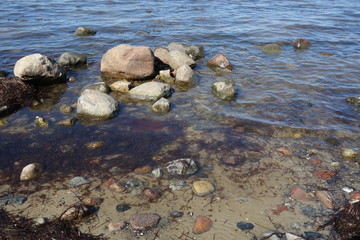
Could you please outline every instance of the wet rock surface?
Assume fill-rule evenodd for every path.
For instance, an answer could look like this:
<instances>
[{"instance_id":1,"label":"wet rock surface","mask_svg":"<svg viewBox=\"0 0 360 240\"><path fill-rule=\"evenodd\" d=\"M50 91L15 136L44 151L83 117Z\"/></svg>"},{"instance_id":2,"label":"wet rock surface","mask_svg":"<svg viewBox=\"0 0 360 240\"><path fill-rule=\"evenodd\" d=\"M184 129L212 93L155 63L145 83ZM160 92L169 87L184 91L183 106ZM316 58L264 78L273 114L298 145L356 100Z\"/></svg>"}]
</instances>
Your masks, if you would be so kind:
<instances>
[{"instance_id":1,"label":"wet rock surface","mask_svg":"<svg viewBox=\"0 0 360 240\"><path fill-rule=\"evenodd\" d=\"M195 173L199 170L197 165L194 160L187 158L182 158L184 159L179 159L169 162L166 167L168 173L172 176L184 176L191 175Z\"/></svg>"},{"instance_id":2,"label":"wet rock surface","mask_svg":"<svg viewBox=\"0 0 360 240\"><path fill-rule=\"evenodd\" d=\"M58 63L63 66L66 66L71 67L85 65L87 62L87 58L85 55L73 52L65 52L67 53L63 53L59 58Z\"/></svg>"},{"instance_id":3,"label":"wet rock surface","mask_svg":"<svg viewBox=\"0 0 360 240\"><path fill-rule=\"evenodd\" d=\"M148 101L156 101L161 98L164 97L169 97L171 93L171 89L170 85L158 82L148 82L140 85L136 87L131 89L129 92L131 98L135 100Z\"/></svg>"},{"instance_id":4,"label":"wet rock surface","mask_svg":"<svg viewBox=\"0 0 360 240\"><path fill-rule=\"evenodd\" d=\"M130 217L129 222L132 229L137 230L144 231L149 230L157 226L158 223L160 219L160 216L155 214L146 214L138 213L140 214L135 214L131 216Z\"/></svg>"}]
</instances>

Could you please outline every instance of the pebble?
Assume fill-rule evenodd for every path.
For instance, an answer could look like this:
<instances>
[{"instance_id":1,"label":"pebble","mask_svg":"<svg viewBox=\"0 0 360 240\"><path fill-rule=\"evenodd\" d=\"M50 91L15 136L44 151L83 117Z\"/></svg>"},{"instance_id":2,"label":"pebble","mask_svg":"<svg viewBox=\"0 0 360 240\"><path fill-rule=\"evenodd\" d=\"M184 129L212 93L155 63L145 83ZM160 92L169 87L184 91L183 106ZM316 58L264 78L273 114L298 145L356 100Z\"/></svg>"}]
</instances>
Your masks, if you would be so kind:
<instances>
[{"instance_id":1,"label":"pebble","mask_svg":"<svg viewBox=\"0 0 360 240\"><path fill-rule=\"evenodd\" d=\"M307 240L322 239L323 237L323 235L319 233L313 232L304 232L305 235Z\"/></svg>"},{"instance_id":2,"label":"pebble","mask_svg":"<svg viewBox=\"0 0 360 240\"><path fill-rule=\"evenodd\" d=\"M286 240L304 240L304 239L300 237L290 233L286 233L285 236L286 236Z\"/></svg>"},{"instance_id":3,"label":"pebble","mask_svg":"<svg viewBox=\"0 0 360 240\"><path fill-rule=\"evenodd\" d=\"M205 232L209 231L212 226L213 222L211 219L205 216L198 216L196 219L192 230L194 234L201 234Z\"/></svg>"},{"instance_id":4,"label":"pebble","mask_svg":"<svg viewBox=\"0 0 360 240\"><path fill-rule=\"evenodd\" d=\"M205 181L195 181L192 186L192 188L194 192L197 196L205 196L214 192L215 191L215 187L214 186L211 182Z\"/></svg>"},{"instance_id":5,"label":"pebble","mask_svg":"<svg viewBox=\"0 0 360 240\"><path fill-rule=\"evenodd\" d=\"M344 158L346 158L351 159L356 157L357 153L357 152L351 149L347 148L346 148L341 152L343 153L341 153Z\"/></svg>"},{"instance_id":6,"label":"pebble","mask_svg":"<svg viewBox=\"0 0 360 240\"><path fill-rule=\"evenodd\" d=\"M193 174L197 172L199 169L195 161L189 158L181 158L183 159L178 159L167 163L166 169L171 176L188 176Z\"/></svg>"},{"instance_id":7,"label":"pebble","mask_svg":"<svg viewBox=\"0 0 360 240\"><path fill-rule=\"evenodd\" d=\"M146 174L151 172L152 168L149 166L148 165L138 168L137 167L134 171L135 174Z\"/></svg>"},{"instance_id":8,"label":"pebble","mask_svg":"<svg viewBox=\"0 0 360 240\"><path fill-rule=\"evenodd\" d=\"M323 204L326 207L330 209L333 209L334 207L333 202L332 198L333 199L329 192L325 191L316 191L316 195Z\"/></svg>"},{"instance_id":9,"label":"pebble","mask_svg":"<svg viewBox=\"0 0 360 240\"><path fill-rule=\"evenodd\" d=\"M291 198L293 198L293 199L301 201L308 200L310 199L310 195L303 190L299 188L293 188L291 192Z\"/></svg>"},{"instance_id":10,"label":"pebble","mask_svg":"<svg viewBox=\"0 0 360 240\"><path fill-rule=\"evenodd\" d=\"M60 112L67 114L69 114L73 112L73 108L71 106L64 104L62 105L61 105L59 109L60 109Z\"/></svg>"},{"instance_id":11,"label":"pebble","mask_svg":"<svg viewBox=\"0 0 360 240\"><path fill-rule=\"evenodd\" d=\"M174 191L180 190L184 188L186 186L186 182L183 180L178 180L180 181L170 183L169 186L170 189Z\"/></svg>"},{"instance_id":12,"label":"pebble","mask_svg":"<svg viewBox=\"0 0 360 240\"><path fill-rule=\"evenodd\" d=\"M109 188L111 184L115 183L118 181L114 178L112 177L108 179L103 183L103 185L104 187Z\"/></svg>"},{"instance_id":13,"label":"pebble","mask_svg":"<svg viewBox=\"0 0 360 240\"><path fill-rule=\"evenodd\" d=\"M96 206L100 205L104 200L103 198L96 197L92 197L89 196L85 197L82 201L85 205Z\"/></svg>"},{"instance_id":14,"label":"pebble","mask_svg":"<svg viewBox=\"0 0 360 240\"><path fill-rule=\"evenodd\" d=\"M75 77L71 77L67 80L70 82L76 82L77 81Z\"/></svg>"},{"instance_id":15,"label":"pebble","mask_svg":"<svg viewBox=\"0 0 360 240\"><path fill-rule=\"evenodd\" d=\"M66 126L67 127L71 127L75 125L75 123L79 120L75 117L69 117L71 118L67 118L58 122L58 125Z\"/></svg>"},{"instance_id":16,"label":"pebble","mask_svg":"<svg viewBox=\"0 0 360 240\"><path fill-rule=\"evenodd\" d=\"M63 220L78 220L86 216L90 211L90 210L85 204L81 203L79 204L75 204L70 207L67 208L65 212L61 215L60 219Z\"/></svg>"},{"instance_id":17,"label":"pebble","mask_svg":"<svg viewBox=\"0 0 360 240\"><path fill-rule=\"evenodd\" d=\"M343 191L347 193L350 193L354 191L354 189L348 186L346 186L342 188Z\"/></svg>"},{"instance_id":18,"label":"pebble","mask_svg":"<svg viewBox=\"0 0 360 240\"><path fill-rule=\"evenodd\" d=\"M155 168L157 169L152 170L152 174L155 178L159 178L162 177L163 173L162 169L160 168Z\"/></svg>"},{"instance_id":19,"label":"pebble","mask_svg":"<svg viewBox=\"0 0 360 240\"><path fill-rule=\"evenodd\" d=\"M317 170L314 172L314 176L321 179L330 179L336 175L337 174L333 171L329 170Z\"/></svg>"},{"instance_id":20,"label":"pebble","mask_svg":"<svg viewBox=\"0 0 360 240\"><path fill-rule=\"evenodd\" d=\"M125 187L115 182L115 183L110 184L109 189L110 190L116 192L121 192L125 191Z\"/></svg>"},{"instance_id":21,"label":"pebble","mask_svg":"<svg viewBox=\"0 0 360 240\"><path fill-rule=\"evenodd\" d=\"M124 212L132 208L127 204L120 204L116 206L116 210L119 212Z\"/></svg>"},{"instance_id":22,"label":"pebble","mask_svg":"<svg viewBox=\"0 0 360 240\"><path fill-rule=\"evenodd\" d=\"M77 176L73 178L69 181L69 185L73 186L74 187L80 186L85 184L89 184L90 182L87 178L79 176Z\"/></svg>"},{"instance_id":23,"label":"pebble","mask_svg":"<svg viewBox=\"0 0 360 240\"><path fill-rule=\"evenodd\" d=\"M115 231L119 231L125 228L126 227L126 223L123 221L115 223L109 223L108 226L108 230L112 232Z\"/></svg>"},{"instance_id":24,"label":"pebble","mask_svg":"<svg viewBox=\"0 0 360 240\"><path fill-rule=\"evenodd\" d=\"M261 236L261 237L266 239L267 240L281 240L281 238L276 235L275 232L270 231L270 232L263 233ZM271 237L268 236L272 235L271 236Z\"/></svg>"},{"instance_id":25,"label":"pebble","mask_svg":"<svg viewBox=\"0 0 360 240\"><path fill-rule=\"evenodd\" d=\"M0 206L3 206L15 204L20 204L20 205L27 201L27 197L19 195L9 195L0 198Z\"/></svg>"},{"instance_id":26,"label":"pebble","mask_svg":"<svg viewBox=\"0 0 360 240\"><path fill-rule=\"evenodd\" d=\"M161 189L156 187L155 188L151 188L145 189L144 194L146 196L151 200L154 200L160 198L162 195Z\"/></svg>"},{"instance_id":27,"label":"pebble","mask_svg":"<svg viewBox=\"0 0 360 240\"><path fill-rule=\"evenodd\" d=\"M138 213L130 216L130 220L129 220L131 228L135 230L146 231L156 227L160 219L160 216L156 214L146 214Z\"/></svg>"},{"instance_id":28,"label":"pebble","mask_svg":"<svg viewBox=\"0 0 360 240\"><path fill-rule=\"evenodd\" d=\"M353 199L360 200L360 192L352 192L354 193L350 193L350 197Z\"/></svg>"},{"instance_id":29,"label":"pebble","mask_svg":"<svg viewBox=\"0 0 360 240\"><path fill-rule=\"evenodd\" d=\"M36 116L35 119L35 121L34 121L37 126L42 127L48 127L48 121L43 118L39 116Z\"/></svg>"},{"instance_id":30,"label":"pebble","mask_svg":"<svg viewBox=\"0 0 360 240\"><path fill-rule=\"evenodd\" d=\"M175 218L179 218L183 216L185 214L183 212L175 210L174 210L170 212L170 217Z\"/></svg>"},{"instance_id":31,"label":"pebble","mask_svg":"<svg viewBox=\"0 0 360 240\"><path fill-rule=\"evenodd\" d=\"M236 225L237 227L243 231L247 230L251 230L255 227L254 226L252 223L242 222L238 222Z\"/></svg>"},{"instance_id":32,"label":"pebble","mask_svg":"<svg viewBox=\"0 0 360 240\"><path fill-rule=\"evenodd\" d=\"M38 163L33 163L28 165L23 168L21 173L20 175L20 179L21 181L25 181L32 180L40 176L42 172L42 169Z\"/></svg>"},{"instance_id":33,"label":"pebble","mask_svg":"<svg viewBox=\"0 0 360 240\"><path fill-rule=\"evenodd\" d=\"M49 219L48 218L40 217L35 219L34 218L34 222L38 225L41 225L49 221Z\"/></svg>"},{"instance_id":34,"label":"pebble","mask_svg":"<svg viewBox=\"0 0 360 240\"><path fill-rule=\"evenodd\" d=\"M90 142L85 145L86 147L87 148L91 150L94 149L104 146L106 144L102 141L92 141L94 142Z\"/></svg>"},{"instance_id":35,"label":"pebble","mask_svg":"<svg viewBox=\"0 0 360 240\"><path fill-rule=\"evenodd\" d=\"M300 230L302 228L302 224L298 222L294 222L293 224L292 222L292 228L296 230Z\"/></svg>"}]
</instances>

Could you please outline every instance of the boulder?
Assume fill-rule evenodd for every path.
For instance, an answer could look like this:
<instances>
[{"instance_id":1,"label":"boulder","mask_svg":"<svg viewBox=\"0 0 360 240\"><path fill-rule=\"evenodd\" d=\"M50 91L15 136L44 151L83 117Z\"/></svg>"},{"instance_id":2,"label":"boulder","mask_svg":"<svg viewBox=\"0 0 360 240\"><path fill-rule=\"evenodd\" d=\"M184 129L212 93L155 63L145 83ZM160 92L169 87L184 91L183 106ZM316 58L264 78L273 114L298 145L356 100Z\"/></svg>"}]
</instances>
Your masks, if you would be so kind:
<instances>
[{"instance_id":1,"label":"boulder","mask_svg":"<svg viewBox=\"0 0 360 240\"><path fill-rule=\"evenodd\" d=\"M22 181L26 181L34 179L40 176L42 172L42 169L38 163L33 163L28 165L23 168L21 173L20 176L20 180Z\"/></svg>"},{"instance_id":2,"label":"boulder","mask_svg":"<svg viewBox=\"0 0 360 240\"><path fill-rule=\"evenodd\" d=\"M170 104L168 100L164 98L160 98L159 100L154 103L152 107L152 111L158 113L166 113L170 111Z\"/></svg>"},{"instance_id":3,"label":"boulder","mask_svg":"<svg viewBox=\"0 0 360 240\"><path fill-rule=\"evenodd\" d=\"M184 176L188 176L193 174L197 172L199 168L198 167L194 160L193 160L189 158L181 158L183 159L178 159L167 163L166 168L168 173L172 176L177 176L179 177Z\"/></svg>"},{"instance_id":4,"label":"boulder","mask_svg":"<svg viewBox=\"0 0 360 240\"><path fill-rule=\"evenodd\" d=\"M267 44L262 47L262 52L265 53L278 53L282 51L281 47L277 44Z\"/></svg>"},{"instance_id":5,"label":"boulder","mask_svg":"<svg viewBox=\"0 0 360 240\"><path fill-rule=\"evenodd\" d=\"M155 71L155 58L153 53L149 47L142 46L136 47L123 44L125 45L120 45L109 50L103 55L101 62L101 72L105 75L127 79L131 79L138 80L147 79L153 76Z\"/></svg>"},{"instance_id":6,"label":"boulder","mask_svg":"<svg viewBox=\"0 0 360 240\"><path fill-rule=\"evenodd\" d=\"M164 97L169 97L171 93L171 89L170 85L158 82L146 82L134 88L133 88L129 91L130 97L136 100L149 101L156 101L161 98Z\"/></svg>"},{"instance_id":7,"label":"boulder","mask_svg":"<svg viewBox=\"0 0 360 240\"><path fill-rule=\"evenodd\" d=\"M109 119L115 117L119 109L119 105L117 101L112 97L104 93L97 91L86 89L82 93L77 102L77 114L81 116L81 115L86 116L93 117L97 119Z\"/></svg>"},{"instance_id":8,"label":"boulder","mask_svg":"<svg viewBox=\"0 0 360 240\"><path fill-rule=\"evenodd\" d=\"M227 59L225 55L221 54L218 54L208 61L207 64L208 66L217 68L222 69L226 69L231 71L233 67L229 60Z\"/></svg>"},{"instance_id":9,"label":"boulder","mask_svg":"<svg viewBox=\"0 0 360 240\"><path fill-rule=\"evenodd\" d=\"M308 49L310 46L311 45L310 42L304 39L300 38L296 39L296 40L293 45L295 49L300 50Z\"/></svg>"},{"instance_id":10,"label":"boulder","mask_svg":"<svg viewBox=\"0 0 360 240\"><path fill-rule=\"evenodd\" d=\"M193 45L182 44L174 42L173 42L168 45L167 50L168 48L170 52L171 51L177 50L185 53L194 60L196 60L204 57L205 53L204 52L204 47L200 45L199 46Z\"/></svg>"},{"instance_id":11,"label":"boulder","mask_svg":"<svg viewBox=\"0 0 360 240\"><path fill-rule=\"evenodd\" d=\"M187 65L193 68L196 64L194 60L187 55L186 53L176 50L169 52L169 63L170 67L176 70L177 69L181 66L183 65Z\"/></svg>"},{"instance_id":12,"label":"boulder","mask_svg":"<svg viewBox=\"0 0 360 240\"><path fill-rule=\"evenodd\" d=\"M229 81L219 81L221 82L217 82L212 85L212 93L217 97L220 99L224 100L229 101L233 100L235 96L236 90L234 86L233 82Z\"/></svg>"},{"instance_id":13,"label":"boulder","mask_svg":"<svg viewBox=\"0 0 360 240\"><path fill-rule=\"evenodd\" d=\"M49 81L60 80L64 80L66 77L66 72L64 68L53 59L49 57L39 54L33 54L24 57L18 60L14 67L14 75L24 80L44 80Z\"/></svg>"},{"instance_id":14,"label":"boulder","mask_svg":"<svg viewBox=\"0 0 360 240\"><path fill-rule=\"evenodd\" d=\"M196 76L194 71L192 70L190 66L186 65L183 65L177 69L176 72L176 81L179 82L183 82L187 83L192 82L195 80L195 76Z\"/></svg>"},{"instance_id":15,"label":"boulder","mask_svg":"<svg viewBox=\"0 0 360 240\"><path fill-rule=\"evenodd\" d=\"M78 53L72 52L65 52L60 56L58 61L60 65L65 66L79 66L83 65L87 63L87 57L84 55Z\"/></svg>"},{"instance_id":16,"label":"boulder","mask_svg":"<svg viewBox=\"0 0 360 240\"><path fill-rule=\"evenodd\" d=\"M82 92L86 90L87 89L97 91L104 93L110 93L111 91L111 89L106 83L102 82L98 82L96 83L90 84L85 86L84 88L83 86Z\"/></svg>"},{"instance_id":17,"label":"boulder","mask_svg":"<svg viewBox=\"0 0 360 240\"><path fill-rule=\"evenodd\" d=\"M78 27L75 33L76 35L81 36L92 36L96 34L96 31L90 28L82 27Z\"/></svg>"},{"instance_id":18,"label":"boulder","mask_svg":"<svg viewBox=\"0 0 360 240\"><path fill-rule=\"evenodd\" d=\"M118 92L124 93L128 93L132 86L133 85L129 82L125 80L120 80L122 81L117 81L110 85L111 90Z\"/></svg>"},{"instance_id":19,"label":"boulder","mask_svg":"<svg viewBox=\"0 0 360 240\"><path fill-rule=\"evenodd\" d=\"M159 47L154 50L154 56L161 60L163 63L169 65L169 53L170 53L168 49L163 47Z\"/></svg>"}]
</instances>

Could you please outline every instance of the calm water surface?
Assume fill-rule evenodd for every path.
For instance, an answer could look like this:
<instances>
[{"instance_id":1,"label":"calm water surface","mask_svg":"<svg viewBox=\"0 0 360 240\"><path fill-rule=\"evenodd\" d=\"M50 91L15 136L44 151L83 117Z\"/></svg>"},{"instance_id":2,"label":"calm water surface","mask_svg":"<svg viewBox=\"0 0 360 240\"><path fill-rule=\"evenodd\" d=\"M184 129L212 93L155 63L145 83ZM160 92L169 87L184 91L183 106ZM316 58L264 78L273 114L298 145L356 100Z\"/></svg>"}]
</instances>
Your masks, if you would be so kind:
<instances>
[{"instance_id":1,"label":"calm water surface","mask_svg":"<svg viewBox=\"0 0 360 240\"><path fill-rule=\"evenodd\" d=\"M360 132L359 123L359 110L346 103L345 98L360 95L360 1L327 1L323 0L285 1L230 1L195 0L177 1L104 1L69 1L41 0L17 1L3 0L0 9L0 69L11 73L15 62L27 54L40 53L57 58L67 50L87 54L90 65L86 68L70 71L68 75L77 78L78 82L48 87L44 104L36 109L23 109L5 118L9 125L0 129L2 163L0 168L10 168L14 161L32 162L34 158L41 158L52 170L73 165L82 168L88 158L125 152L124 158L151 160L153 155L158 153L161 146L182 136L185 127L193 126L200 129L220 128L227 120L276 126L280 129L300 129L306 131L323 131L335 134L349 134L358 138ZM88 125L79 122L72 128L59 127L54 123L65 117L57 110L61 104L75 104L82 86L101 80L100 63L102 55L109 49L120 44L142 45L154 48L167 45L172 42L205 46L205 59L199 61L195 69L199 75L199 83L193 88L185 92L176 92L171 99L173 110L163 117L153 114L146 105L122 104L122 109L118 117L105 123ZM234 66L234 72L220 76L234 81L239 91L234 102L223 102L213 97L210 90L212 84L220 78L211 70L206 67L206 61L218 53L226 54ZM312 42L311 49L304 51L295 51L290 43L300 36ZM97 35L89 37L75 37L74 32L79 25L97 29ZM262 54L261 46L267 43L280 43L283 51L278 54ZM54 122L45 130L33 127L33 119L37 114ZM92 140L106 141L106 149L89 151L82 146ZM180 148L171 157L185 150ZM132 167L138 166L135 160Z\"/></svg>"}]
</instances>

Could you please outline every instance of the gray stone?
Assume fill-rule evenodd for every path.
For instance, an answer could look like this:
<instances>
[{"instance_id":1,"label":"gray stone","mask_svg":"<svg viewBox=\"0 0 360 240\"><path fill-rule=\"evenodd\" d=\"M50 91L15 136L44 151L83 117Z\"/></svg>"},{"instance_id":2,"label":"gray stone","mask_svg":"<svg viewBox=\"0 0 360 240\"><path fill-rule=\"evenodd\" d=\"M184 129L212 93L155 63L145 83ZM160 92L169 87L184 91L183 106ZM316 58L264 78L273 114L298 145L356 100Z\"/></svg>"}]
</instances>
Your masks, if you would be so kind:
<instances>
[{"instance_id":1,"label":"gray stone","mask_svg":"<svg viewBox=\"0 0 360 240\"><path fill-rule=\"evenodd\" d=\"M69 185L73 186L74 187L80 186L85 184L89 184L90 182L87 178L79 176L77 176L73 178L69 181Z\"/></svg>"},{"instance_id":2,"label":"gray stone","mask_svg":"<svg viewBox=\"0 0 360 240\"><path fill-rule=\"evenodd\" d=\"M120 80L122 81L117 81L110 85L110 88L114 91L124 93L128 93L132 86L133 85L129 82L125 80Z\"/></svg>"},{"instance_id":3,"label":"gray stone","mask_svg":"<svg viewBox=\"0 0 360 240\"><path fill-rule=\"evenodd\" d=\"M173 51L176 50L181 51L185 53L194 60L196 60L204 57L205 53L204 52L204 47L200 45L192 45L182 44L174 42L173 42L168 45L168 47L169 51Z\"/></svg>"},{"instance_id":4,"label":"gray stone","mask_svg":"<svg viewBox=\"0 0 360 240\"><path fill-rule=\"evenodd\" d=\"M181 158L183 159L178 159L167 163L166 168L168 172L171 176L188 176L193 174L197 172L198 171L198 167L196 163L192 159L188 158Z\"/></svg>"},{"instance_id":5,"label":"gray stone","mask_svg":"<svg viewBox=\"0 0 360 240\"><path fill-rule=\"evenodd\" d=\"M23 204L27 199L27 197L19 195L9 195L0 198L0 206L3 206L15 204Z\"/></svg>"},{"instance_id":6,"label":"gray stone","mask_svg":"<svg viewBox=\"0 0 360 240\"><path fill-rule=\"evenodd\" d=\"M111 91L111 89L106 83L102 82L99 82L91 84L85 86L82 90L82 92L86 89L88 89L98 91L104 93L110 93Z\"/></svg>"},{"instance_id":7,"label":"gray stone","mask_svg":"<svg viewBox=\"0 0 360 240\"><path fill-rule=\"evenodd\" d=\"M14 67L14 72L15 76L22 78L24 80L53 81L60 80L64 80L66 77L66 72L64 68L53 59L49 57L39 54L32 54L19 59L16 63Z\"/></svg>"},{"instance_id":8,"label":"gray stone","mask_svg":"<svg viewBox=\"0 0 360 240\"><path fill-rule=\"evenodd\" d=\"M194 60L187 55L186 53L176 50L172 51L171 51L169 55L169 64L171 67L172 68L176 70L177 69L181 66L183 65L187 65L193 68L196 64Z\"/></svg>"},{"instance_id":9,"label":"gray stone","mask_svg":"<svg viewBox=\"0 0 360 240\"><path fill-rule=\"evenodd\" d=\"M180 181L173 182L169 184L169 188L173 191L175 191L183 189L185 186L186 188L186 182L183 180L178 180Z\"/></svg>"},{"instance_id":10,"label":"gray stone","mask_svg":"<svg viewBox=\"0 0 360 240\"><path fill-rule=\"evenodd\" d=\"M78 66L83 65L87 63L87 57L84 55L78 53L72 52L65 52L60 56L58 61L60 65L67 66Z\"/></svg>"},{"instance_id":11,"label":"gray stone","mask_svg":"<svg viewBox=\"0 0 360 240\"><path fill-rule=\"evenodd\" d=\"M152 107L152 111L158 113L166 113L170 111L170 104L168 100L164 98L162 98L160 99L154 103Z\"/></svg>"},{"instance_id":12,"label":"gray stone","mask_svg":"<svg viewBox=\"0 0 360 240\"><path fill-rule=\"evenodd\" d=\"M135 230L146 231L156 227L160 219L160 216L156 214L145 214L137 213L139 214L134 214L130 216L130 220L129 220L131 228Z\"/></svg>"},{"instance_id":13,"label":"gray stone","mask_svg":"<svg viewBox=\"0 0 360 240\"><path fill-rule=\"evenodd\" d=\"M130 97L136 100L151 101L156 101L162 97L169 97L171 93L171 89L170 85L158 82L146 82L134 88L129 91Z\"/></svg>"},{"instance_id":14,"label":"gray stone","mask_svg":"<svg viewBox=\"0 0 360 240\"><path fill-rule=\"evenodd\" d=\"M168 65L169 63L169 53L170 53L168 49L167 48L159 47L161 48L156 48L154 51L154 56L161 60L163 63Z\"/></svg>"},{"instance_id":15,"label":"gray stone","mask_svg":"<svg viewBox=\"0 0 360 240\"><path fill-rule=\"evenodd\" d=\"M176 82L189 83L193 83L195 80L195 76L196 76L194 71L192 70L190 66L186 65L181 65L176 71Z\"/></svg>"},{"instance_id":16,"label":"gray stone","mask_svg":"<svg viewBox=\"0 0 360 240\"><path fill-rule=\"evenodd\" d=\"M228 101L230 101L234 99L236 91L234 86L233 82L229 81L220 81L222 82L217 82L212 85L212 93L217 97L220 99Z\"/></svg>"},{"instance_id":17,"label":"gray stone","mask_svg":"<svg viewBox=\"0 0 360 240\"><path fill-rule=\"evenodd\" d=\"M115 117L119 110L119 105L117 101L112 97L104 93L97 91L86 89L82 93L77 102L77 114L81 116L85 116L92 117L98 119L109 119Z\"/></svg>"},{"instance_id":18,"label":"gray stone","mask_svg":"<svg viewBox=\"0 0 360 240\"><path fill-rule=\"evenodd\" d=\"M152 172L152 174L155 178L159 178L162 177L163 173L162 169L161 168L157 168L153 170L152 170L151 174Z\"/></svg>"},{"instance_id":19,"label":"gray stone","mask_svg":"<svg viewBox=\"0 0 360 240\"><path fill-rule=\"evenodd\" d=\"M78 27L75 33L76 35L81 36L92 36L96 34L96 31L90 28L82 27Z\"/></svg>"},{"instance_id":20,"label":"gray stone","mask_svg":"<svg viewBox=\"0 0 360 240\"><path fill-rule=\"evenodd\" d=\"M277 44L267 44L262 47L262 52L265 53L278 53L282 51L281 47Z\"/></svg>"},{"instance_id":21,"label":"gray stone","mask_svg":"<svg viewBox=\"0 0 360 240\"><path fill-rule=\"evenodd\" d=\"M68 118L67 118L58 122L58 125L66 126L67 127L71 127L75 125L75 123L79 120L75 117L70 117Z\"/></svg>"}]
</instances>

